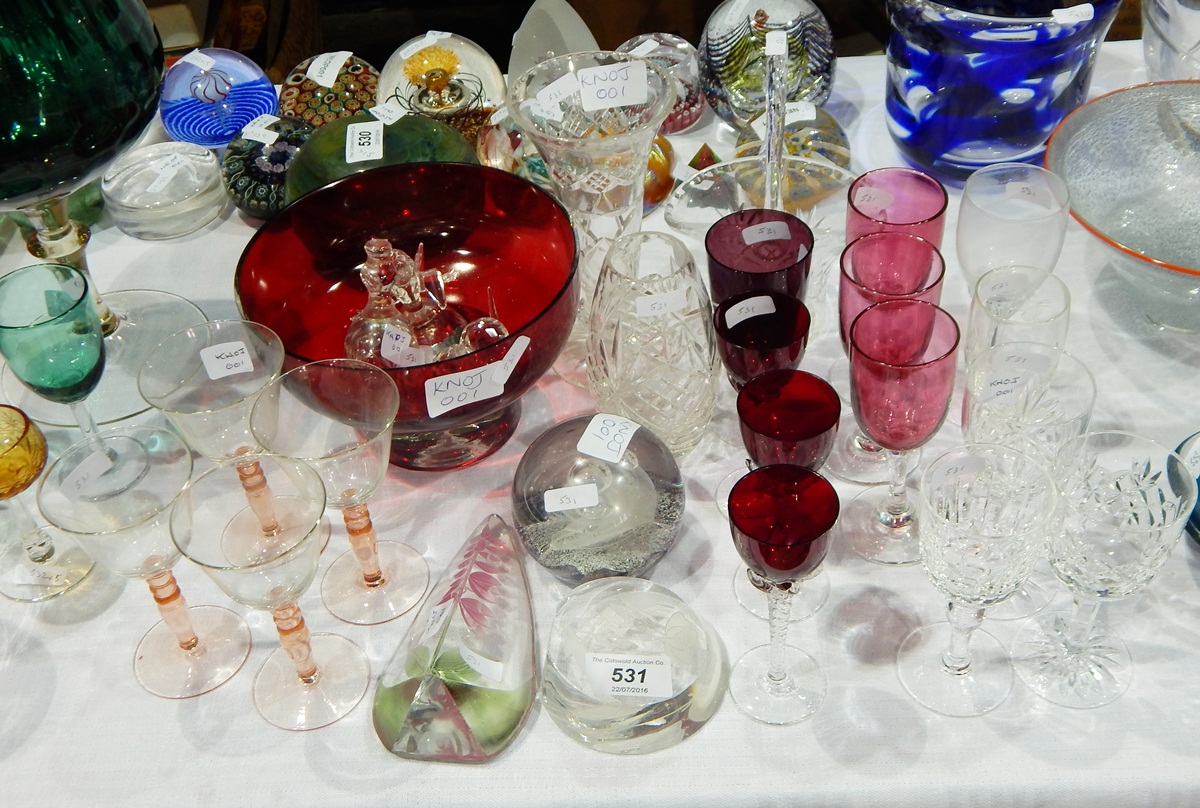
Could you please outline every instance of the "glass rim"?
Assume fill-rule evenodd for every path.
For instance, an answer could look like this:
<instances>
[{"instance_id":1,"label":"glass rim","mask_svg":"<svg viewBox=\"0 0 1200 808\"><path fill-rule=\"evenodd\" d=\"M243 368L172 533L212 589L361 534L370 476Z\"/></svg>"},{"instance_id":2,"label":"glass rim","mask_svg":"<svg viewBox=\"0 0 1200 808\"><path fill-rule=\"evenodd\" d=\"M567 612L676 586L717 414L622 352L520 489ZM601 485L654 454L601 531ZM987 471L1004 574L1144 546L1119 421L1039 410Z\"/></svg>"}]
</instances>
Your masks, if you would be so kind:
<instances>
[{"instance_id":1,"label":"glass rim","mask_svg":"<svg viewBox=\"0 0 1200 808\"><path fill-rule=\"evenodd\" d=\"M25 442L26 438L32 430L41 431L25 411L14 405L4 403L0 403L0 410L8 410L13 412L20 416L23 428L18 436L7 445L7 447L0 443L0 458L17 449Z\"/></svg>"},{"instance_id":2,"label":"glass rim","mask_svg":"<svg viewBox=\"0 0 1200 808\"><path fill-rule=\"evenodd\" d=\"M799 441L812 439L837 426L841 417L841 397L828 381L810 372L792 368L781 368L768 371L752 378L739 390L736 397L735 406L740 423L755 433L773 440L792 441ZM782 379L785 375L790 379L802 379L810 383L814 391L819 391L829 401L836 405L836 413L829 423L819 422L810 430L806 430L802 433L788 434L764 431L751 424L745 417L744 407L751 407L750 396L746 389L761 387L777 378ZM808 398L816 399L817 395Z\"/></svg>"},{"instance_id":3,"label":"glass rim","mask_svg":"<svg viewBox=\"0 0 1200 808\"><path fill-rule=\"evenodd\" d=\"M861 236L852 241L843 249L838 262L840 276L860 290L872 296L876 296L885 294L868 286L847 272L846 260L853 246L867 240L883 240L887 238L898 237L928 244L940 266L936 277L922 287L912 292L900 294L886 294L885 299L904 299L917 298L944 282L946 270L946 260L940 249L931 241L915 234L898 231L875 231Z\"/></svg>"},{"instance_id":4,"label":"glass rim","mask_svg":"<svg viewBox=\"0 0 1200 808\"><path fill-rule=\"evenodd\" d=\"M898 298L878 302L871 305L866 308L856 316L848 331L851 362L853 364L853 354L857 353L869 361L888 367L919 368L934 364L953 354L960 344L962 333L955 318L945 309L937 305L923 300L907 298ZM871 311L884 307L894 307L893 304L902 304L924 306L928 306L936 310L933 316L943 315L955 326L955 339L946 351L937 356L924 361L900 365L876 358L866 351L859 348L854 339L854 331L860 320Z\"/></svg>"},{"instance_id":5,"label":"glass rim","mask_svg":"<svg viewBox=\"0 0 1200 808\"><path fill-rule=\"evenodd\" d=\"M847 202L849 207L870 221L892 226L914 227L937 220L946 214L949 204L949 194L944 184L930 173L908 166L885 166L867 171L855 178L847 187ZM937 211L925 217L908 221L883 222L876 216L868 214L854 203L855 192L861 182L867 178L885 173L890 174L894 173L917 177L926 184L931 183L941 191L941 205Z\"/></svg>"},{"instance_id":6,"label":"glass rim","mask_svg":"<svg viewBox=\"0 0 1200 808\"><path fill-rule=\"evenodd\" d=\"M65 270L68 274L78 277L82 283L82 287L78 296L70 305L57 314L31 323L9 325L0 321L0 330L15 331L23 329L41 327L67 318L75 313L81 304L86 305L90 300L90 284L87 274L77 268L67 264L61 264L50 262L44 262L21 267L0 277L0 292L14 278L20 275L31 274L35 271L53 268Z\"/></svg>"},{"instance_id":7,"label":"glass rim","mask_svg":"<svg viewBox=\"0 0 1200 808\"><path fill-rule=\"evenodd\" d=\"M745 208L723 215L711 224L705 232L704 245L705 252L710 261L716 261L724 271L745 275L764 276L786 272L801 264L806 260L810 262L815 244L815 235L809 225L799 217L786 211L762 208ZM761 222L747 223L739 227L737 233L743 233L745 228L771 222L779 222L788 223L790 235L793 223L800 225L799 237L806 250L805 255L794 261L777 269L766 271L743 270L733 266L719 255L714 255L713 240L719 228L736 226L731 220L749 215L766 215ZM755 160L761 159L759 157L740 159Z\"/></svg>"},{"instance_id":8,"label":"glass rim","mask_svg":"<svg viewBox=\"0 0 1200 808\"><path fill-rule=\"evenodd\" d=\"M735 482L730 491L729 498L731 505L736 492L756 475L760 476L771 475L783 472L794 476L793 482L810 481L818 486L826 496L826 503L832 497L833 513L828 525L824 525L819 532L814 532L810 538L780 544L768 541L755 535L737 522L734 507L729 507L729 519L732 527L756 543L777 547L811 544L834 529L841 514L841 503L835 487L825 476L814 470L792 464L774 463L755 467Z\"/></svg>"}]
</instances>

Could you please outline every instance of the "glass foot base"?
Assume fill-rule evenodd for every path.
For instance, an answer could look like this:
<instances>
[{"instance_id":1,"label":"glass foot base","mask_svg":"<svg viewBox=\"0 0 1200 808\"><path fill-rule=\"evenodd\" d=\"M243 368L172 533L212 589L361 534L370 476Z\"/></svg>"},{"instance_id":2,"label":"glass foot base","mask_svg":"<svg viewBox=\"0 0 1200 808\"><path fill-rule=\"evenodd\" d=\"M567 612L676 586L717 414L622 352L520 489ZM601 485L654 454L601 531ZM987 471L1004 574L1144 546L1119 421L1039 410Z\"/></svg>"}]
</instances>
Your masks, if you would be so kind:
<instances>
[{"instance_id":1,"label":"glass foot base","mask_svg":"<svg viewBox=\"0 0 1200 808\"><path fill-rule=\"evenodd\" d=\"M821 471L844 481L862 485L875 485L888 483L889 477L888 453L872 444L862 435L852 414L839 425L839 434L834 446ZM914 449L906 454L906 475L915 470L920 460L920 449Z\"/></svg>"},{"instance_id":2,"label":"glass foot base","mask_svg":"<svg viewBox=\"0 0 1200 808\"><path fill-rule=\"evenodd\" d=\"M31 603L44 601L69 592L83 582L92 571L94 562L66 533L48 526L41 526L39 535L35 534L5 545L0 554L0 595L14 601ZM34 562L30 557L25 545L44 542L44 536L53 544L53 554L42 562Z\"/></svg>"},{"instance_id":3,"label":"glass foot base","mask_svg":"<svg viewBox=\"0 0 1200 808\"><path fill-rule=\"evenodd\" d=\"M88 397L87 406L98 426L113 423L151 409L137 390L137 376L149 352L169 336L181 330L206 321L204 313L190 301L173 294L150 290L125 290L103 294L103 300L120 320L116 329L104 339L106 367L96 388ZM24 411L37 423L63 427L76 427L76 421L69 406L42 399L24 386L6 365L0 378L0 387L8 401Z\"/></svg>"},{"instance_id":4,"label":"glass foot base","mask_svg":"<svg viewBox=\"0 0 1200 808\"><path fill-rule=\"evenodd\" d=\"M897 655L897 669L901 683L917 702L934 711L949 716L963 717L983 715L999 706L1011 693L1014 677L1008 653L1000 642L984 631L974 630L970 640L971 664L967 671L955 674L943 664L943 653L950 647L951 629L948 621L919 628L910 633L900 645Z\"/></svg>"},{"instance_id":5,"label":"glass foot base","mask_svg":"<svg viewBox=\"0 0 1200 808\"><path fill-rule=\"evenodd\" d=\"M1012 644L1013 665L1020 677L1035 693L1053 703L1072 708L1083 709L1098 707L1114 701L1128 689L1133 675L1132 660L1124 642L1110 631L1106 625L1096 621L1089 630L1073 622L1071 613L1055 612L1034 617L1023 626Z\"/></svg>"},{"instance_id":6,"label":"glass foot base","mask_svg":"<svg viewBox=\"0 0 1200 808\"><path fill-rule=\"evenodd\" d=\"M375 587L368 587L363 580L362 568L352 551L347 551L335 559L322 580L321 593L326 608L337 618L358 625L371 625L385 622L404 614L419 602L427 589L429 580L428 564L419 553L407 545L398 542L382 541L377 543L378 562L383 573L383 582Z\"/></svg>"},{"instance_id":7,"label":"glass foot base","mask_svg":"<svg viewBox=\"0 0 1200 808\"><path fill-rule=\"evenodd\" d=\"M741 657L731 671L729 688L731 696L740 709L752 718L763 723L775 725L793 724L805 720L814 714L824 699L827 688L825 673L812 657L800 649L785 645L782 649L783 661L787 674L781 682L772 682L768 675L770 651L769 644L751 650Z\"/></svg>"},{"instance_id":8,"label":"glass foot base","mask_svg":"<svg viewBox=\"0 0 1200 808\"><path fill-rule=\"evenodd\" d=\"M799 584L790 597L791 608L788 622L795 622L810 618L820 610L827 600L830 592L830 583L822 568L818 568L817 573ZM752 614L763 619L769 619L768 594L756 589L750 581L745 567L739 567L735 572L733 582L735 596L739 603Z\"/></svg>"},{"instance_id":9,"label":"glass foot base","mask_svg":"<svg viewBox=\"0 0 1200 808\"><path fill-rule=\"evenodd\" d=\"M903 527L888 526L881 517L884 502L889 492L888 486L877 486L863 491L846 504L839 520L839 527L844 545L862 558L873 563L895 566L918 563L921 556L918 538L918 524L915 510ZM910 485L907 490L908 502L915 503L919 492Z\"/></svg>"},{"instance_id":10,"label":"glass foot base","mask_svg":"<svg viewBox=\"0 0 1200 808\"><path fill-rule=\"evenodd\" d=\"M280 647L272 653L257 674L253 688L254 702L260 714L270 723L285 730L300 731L316 729L334 723L349 713L361 700L371 680L370 665L365 653L352 641L335 634L311 634L312 654L318 668L317 680L310 685L300 681L289 655Z\"/></svg>"},{"instance_id":11,"label":"glass foot base","mask_svg":"<svg viewBox=\"0 0 1200 808\"><path fill-rule=\"evenodd\" d=\"M135 653L134 669L137 680L147 691L157 696L174 699L189 698L209 692L224 683L240 670L248 656L251 645L250 631L242 618L230 610L214 606L196 606L188 609L188 615L200 644L194 650L186 651L180 648L176 635L161 620L144 635Z\"/></svg>"},{"instance_id":12,"label":"glass foot base","mask_svg":"<svg viewBox=\"0 0 1200 808\"><path fill-rule=\"evenodd\" d=\"M729 496L734 486L741 479L749 473L750 468L746 466L728 473L718 484L714 492L714 499L719 511L724 517L728 518L729 504Z\"/></svg>"}]
</instances>

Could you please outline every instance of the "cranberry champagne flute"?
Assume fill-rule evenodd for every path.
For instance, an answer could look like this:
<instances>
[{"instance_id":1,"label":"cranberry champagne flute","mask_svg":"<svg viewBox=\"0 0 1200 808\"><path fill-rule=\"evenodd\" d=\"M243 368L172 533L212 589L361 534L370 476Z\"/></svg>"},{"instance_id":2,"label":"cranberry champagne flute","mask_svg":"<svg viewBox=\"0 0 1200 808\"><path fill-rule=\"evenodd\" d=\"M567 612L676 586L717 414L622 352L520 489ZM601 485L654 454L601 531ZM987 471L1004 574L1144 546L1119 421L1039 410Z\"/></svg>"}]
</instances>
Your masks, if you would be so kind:
<instances>
[{"instance_id":1,"label":"cranberry champagne flute","mask_svg":"<svg viewBox=\"0 0 1200 808\"><path fill-rule=\"evenodd\" d=\"M752 572L756 585L769 596L770 643L748 651L736 664L730 674L730 694L739 707L753 719L768 724L791 724L810 718L824 699L827 679L818 663L806 652L785 643L792 595L798 583L815 575L827 552L831 532L839 513L839 500L833 487L823 476L799 466L780 464L756 468L735 484L729 499L731 531L736 548Z\"/></svg>"},{"instance_id":2,"label":"cranberry champagne flute","mask_svg":"<svg viewBox=\"0 0 1200 808\"><path fill-rule=\"evenodd\" d=\"M850 331L851 353L851 398L856 420L867 436L886 450L891 474L888 484L867 489L849 503L841 528L853 550L868 561L893 565L914 563L920 559L917 517L905 480L907 475L906 454L929 441L944 421L954 385L959 329L950 313L926 301L901 299L881 302L864 310L855 320Z\"/></svg>"}]
</instances>

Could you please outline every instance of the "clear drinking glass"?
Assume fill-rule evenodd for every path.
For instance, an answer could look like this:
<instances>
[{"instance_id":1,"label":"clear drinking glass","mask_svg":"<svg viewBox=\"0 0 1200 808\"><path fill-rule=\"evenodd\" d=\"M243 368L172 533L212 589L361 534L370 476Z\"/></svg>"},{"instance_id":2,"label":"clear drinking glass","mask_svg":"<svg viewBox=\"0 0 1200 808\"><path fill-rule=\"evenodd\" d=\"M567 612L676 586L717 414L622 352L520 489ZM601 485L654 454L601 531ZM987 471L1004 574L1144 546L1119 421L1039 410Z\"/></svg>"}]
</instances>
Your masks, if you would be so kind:
<instances>
[{"instance_id":1,"label":"clear drinking glass","mask_svg":"<svg viewBox=\"0 0 1200 808\"><path fill-rule=\"evenodd\" d=\"M921 479L921 559L937 591L948 599L948 621L924 626L912 631L899 646L896 663L902 685L918 702L939 713L955 716L978 716L999 706L1011 692L1014 675L1007 650L993 635L979 629L986 609L1011 597L1029 575L1056 523L1056 488L1045 468L1027 454L996 445L969 444L952 449L930 462Z\"/></svg>"},{"instance_id":2,"label":"clear drinking glass","mask_svg":"<svg viewBox=\"0 0 1200 808\"><path fill-rule=\"evenodd\" d=\"M1090 708L1110 703L1127 691L1133 676L1133 661L1123 640L1098 618L1101 604L1139 593L1151 582L1177 542L1196 502L1196 479L1178 454L1151 440L1122 431L1096 431L1072 439L1060 448L1051 472L1059 487L1062 528L1049 534L1048 548L1051 567L1075 598L1072 612L1043 613L1028 620L1012 643L1012 656L1019 675L1032 690L1050 701L1067 707Z\"/></svg>"},{"instance_id":3,"label":"clear drinking glass","mask_svg":"<svg viewBox=\"0 0 1200 808\"><path fill-rule=\"evenodd\" d=\"M1012 342L1034 342L1060 348L1065 344L1070 312L1070 293L1064 282L1049 272L1035 267L1012 266L993 269L983 275L975 288L964 335L964 356L968 366L982 353L992 347Z\"/></svg>"},{"instance_id":4,"label":"clear drinking glass","mask_svg":"<svg viewBox=\"0 0 1200 808\"><path fill-rule=\"evenodd\" d=\"M58 528L71 534L100 564L116 574L146 582L163 618L144 635L134 655L134 672L140 684L151 693L168 698L186 698L206 693L229 679L241 668L250 651L250 631L240 616L217 606L188 606L171 570L180 557L168 531L169 513L190 479L193 468L192 454L179 437L167 429L123 425L99 433L105 444L138 444L145 469L134 483L116 492L108 491L102 479L111 459L87 440L74 444L50 466L38 488L38 502L44 517Z\"/></svg>"},{"instance_id":5,"label":"clear drinking glass","mask_svg":"<svg viewBox=\"0 0 1200 808\"><path fill-rule=\"evenodd\" d=\"M1153 81L1164 81L1200 78L1200 6L1190 0L1142 0L1141 4L1143 49L1148 78Z\"/></svg>"},{"instance_id":6,"label":"clear drinking glass","mask_svg":"<svg viewBox=\"0 0 1200 808\"><path fill-rule=\"evenodd\" d=\"M708 294L687 247L672 235L645 231L618 238L608 255L591 303L587 370L588 384L597 401L597 410L627 417L653 432L678 456L690 451L704 435L714 410L719 380L719 365Z\"/></svg>"},{"instance_id":7,"label":"clear drinking glass","mask_svg":"<svg viewBox=\"0 0 1200 808\"><path fill-rule=\"evenodd\" d=\"M956 229L957 255L969 288L974 289L981 276L988 270L1004 266L1030 266L1053 272L1064 243L1069 217L1069 193L1063 180L1046 168L1022 163L1000 163L974 171L964 185Z\"/></svg>"},{"instance_id":8,"label":"clear drinking glass","mask_svg":"<svg viewBox=\"0 0 1200 808\"><path fill-rule=\"evenodd\" d=\"M259 469L263 496L271 500L280 520L268 531L253 507L247 506L243 482L245 468L227 460L199 474L178 498L170 513L170 535L181 553L199 566L231 599L247 607L271 611L281 644L266 660L256 676L253 688L254 703L265 720L285 730L308 730L325 726L342 718L363 698L370 681L370 663L360 647L336 634L310 634L297 601L316 578L320 550L320 529L326 502L324 485L318 472L298 460L264 453L256 455L254 468Z\"/></svg>"},{"instance_id":9,"label":"clear drinking glass","mask_svg":"<svg viewBox=\"0 0 1200 808\"><path fill-rule=\"evenodd\" d=\"M378 542L367 503L386 477L393 425L399 401L399 391L388 373L370 364L352 359L333 359L301 365L270 382L255 401L249 421L256 441L268 451L305 461L320 474L325 485L327 504L341 510L352 550L339 555L326 572L321 587L324 602L334 616L355 624L377 624L394 618L414 607L424 593L429 581L428 565L419 553L402 542Z\"/></svg>"}]
</instances>

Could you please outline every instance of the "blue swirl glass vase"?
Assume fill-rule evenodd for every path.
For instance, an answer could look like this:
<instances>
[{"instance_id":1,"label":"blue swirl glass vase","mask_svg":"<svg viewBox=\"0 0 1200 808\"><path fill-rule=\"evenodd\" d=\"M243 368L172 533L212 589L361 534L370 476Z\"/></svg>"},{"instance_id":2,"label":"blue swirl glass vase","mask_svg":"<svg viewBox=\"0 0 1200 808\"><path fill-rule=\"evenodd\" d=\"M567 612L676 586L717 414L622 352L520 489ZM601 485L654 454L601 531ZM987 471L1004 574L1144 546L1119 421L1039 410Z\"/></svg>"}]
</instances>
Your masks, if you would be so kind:
<instances>
[{"instance_id":1,"label":"blue swirl glass vase","mask_svg":"<svg viewBox=\"0 0 1200 808\"><path fill-rule=\"evenodd\" d=\"M978 168L998 162L1032 162L1041 159L1049 136L1064 117L1086 99L1097 51L1120 6L1120 0L1102 0L1064 8L1064 0L955 0L951 4L920 0L888 0L891 33L887 49L888 62L886 104L889 131L907 161L948 178L964 178Z\"/></svg>"}]
</instances>

